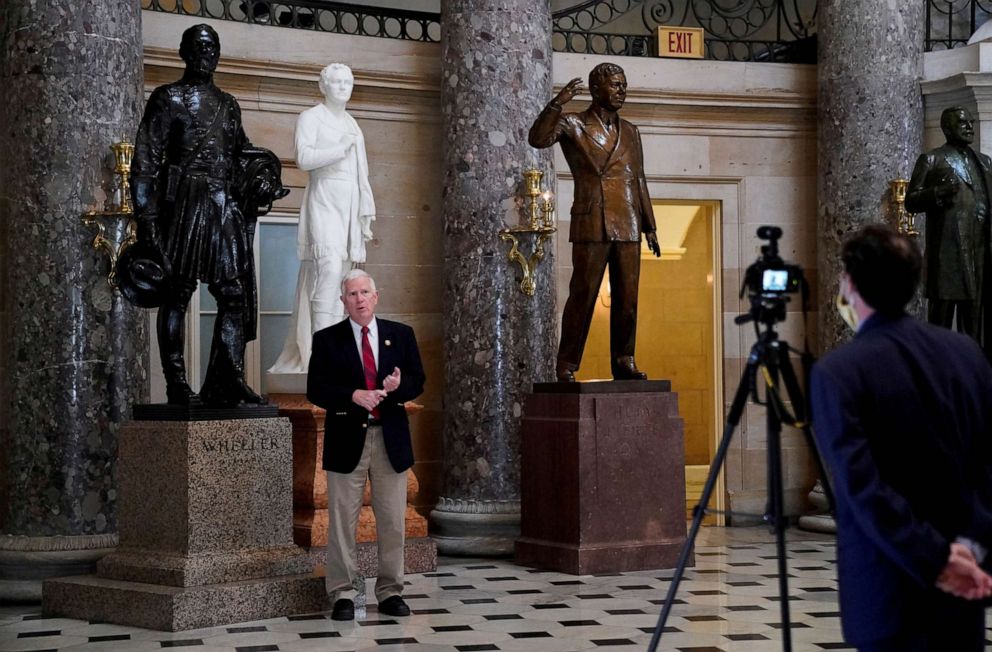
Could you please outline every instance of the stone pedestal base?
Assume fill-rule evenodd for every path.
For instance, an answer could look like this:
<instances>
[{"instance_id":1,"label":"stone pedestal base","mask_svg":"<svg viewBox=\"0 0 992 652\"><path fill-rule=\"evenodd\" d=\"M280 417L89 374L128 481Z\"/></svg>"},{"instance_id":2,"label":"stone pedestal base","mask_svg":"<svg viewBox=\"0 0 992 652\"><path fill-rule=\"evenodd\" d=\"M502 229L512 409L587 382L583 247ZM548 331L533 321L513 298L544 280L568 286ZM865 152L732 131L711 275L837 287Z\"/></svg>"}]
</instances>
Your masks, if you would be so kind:
<instances>
[{"instance_id":1,"label":"stone pedestal base","mask_svg":"<svg viewBox=\"0 0 992 652\"><path fill-rule=\"evenodd\" d=\"M114 550L119 542L116 534L37 537L6 535L0 537L0 602L39 602L42 597L42 582L46 579L71 575L80 575L93 573L99 560Z\"/></svg>"},{"instance_id":2,"label":"stone pedestal base","mask_svg":"<svg viewBox=\"0 0 992 652\"><path fill-rule=\"evenodd\" d=\"M535 392L527 397L521 431L521 535L516 544L517 563L574 574L588 574L674 567L686 537L683 426L677 412L677 400L667 381L625 381L618 383L551 383L535 385Z\"/></svg>"},{"instance_id":3,"label":"stone pedestal base","mask_svg":"<svg viewBox=\"0 0 992 652\"><path fill-rule=\"evenodd\" d=\"M513 555L515 541L520 536L520 501L508 500L466 500L441 497L430 516L436 530L434 536L440 553L447 555L493 557Z\"/></svg>"},{"instance_id":4,"label":"stone pedestal base","mask_svg":"<svg viewBox=\"0 0 992 652\"><path fill-rule=\"evenodd\" d=\"M808 496L809 501L812 503L819 513L805 515L800 517L798 523L799 527L804 530L823 533L836 534L837 530L836 522L829 512L829 502L824 491L821 480L818 479Z\"/></svg>"},{"instance_id":5,"label":"stone pedestal base","mask_svg":"<svg viewBox=\"0 0 992 652\"><path fill-rule=\"evenodd\" d=\"M288 421L278 418L229 421L148 421L127 423L121 428L118 467L120 547L97 563L97 575L48 580L43 585L43 613L172 631L322 610L326 605L323 581L313 574L304 550L292 544L292 434Z\"/></svg>"},{"instance_id":6,"label":"stone pedestal base","mask_svg":"<svg viewBox=\"0 0 992 652\"><path fill-rule=\"evenodd\" d=\"M44 586L43 612L77 619L115 623L164 631L177 631L321 611L328 609L323 580L310 574L304 574L238 582L189 587L177 587L115 580L94 576L72 577L46 582Z\"/></svg>"}]
</instances>

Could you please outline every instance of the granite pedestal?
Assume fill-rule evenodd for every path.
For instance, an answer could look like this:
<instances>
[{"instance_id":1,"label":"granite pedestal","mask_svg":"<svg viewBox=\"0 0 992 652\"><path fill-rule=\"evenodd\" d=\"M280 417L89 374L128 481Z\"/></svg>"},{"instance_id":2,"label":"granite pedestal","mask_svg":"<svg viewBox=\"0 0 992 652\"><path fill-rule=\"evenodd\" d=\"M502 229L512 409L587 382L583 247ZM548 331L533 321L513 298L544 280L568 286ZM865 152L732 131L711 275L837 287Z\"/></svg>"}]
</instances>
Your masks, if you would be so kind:
<instances>
[{"instance_id":1,"label":"granite pedestal","mask_svg":"<svg viewBox=\"0 0 992 652\"><path fill-rule=\"evenodd\" d=\"M677 398L667 381L615 381L607 382L535 384L533 393L526 399L521 435L521 535L516 544L516 563L574 574L588 574L674 567L686 538L683 422L677 412Z\"/></svg>"},{"instance_id":2,"label":"granite pedestal","mask_svg":"<svg viewBox=\"0 0 992 652\"><path fill-rule=\"evenodd\" d=\"M131 421L121 429L118 468L120 547L97 563L97 574L46 581L43 586L43 612L47 614L173 631L317 611L327 607L323 581L313 573L306 553L292 542L292 434L289 422L281 417L220 421Z\"/></svg>"}]
</instances>

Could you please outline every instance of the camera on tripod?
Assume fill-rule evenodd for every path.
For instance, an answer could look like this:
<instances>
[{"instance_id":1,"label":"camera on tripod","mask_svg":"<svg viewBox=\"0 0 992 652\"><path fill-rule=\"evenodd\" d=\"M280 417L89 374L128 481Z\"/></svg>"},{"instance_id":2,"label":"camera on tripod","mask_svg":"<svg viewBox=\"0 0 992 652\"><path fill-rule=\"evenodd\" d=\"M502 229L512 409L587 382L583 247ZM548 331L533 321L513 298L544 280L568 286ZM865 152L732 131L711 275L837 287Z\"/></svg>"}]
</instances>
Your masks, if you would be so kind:
<instances>
[{"instance_id":1,"label":"camera on tripod","mask_svg":"<svg viewBox=\"0 0 992 652\"><path fill-rule=\"evenodd\" d=\"M781 227L764 225L758 228L756 237L769 242L761 246L759 259L746 269L740 293L741 299L747 291L751 305L749 312L736 318L735 322L740 324L752 321L770 326L785 319L786 315L786 305L790 300L789 294L797 293L801 291L805 310L805 300L808 293L808 288L802 269L798 264L786 264L778 252L778 241L782 235Z\"/></svg>"}]
</instances>

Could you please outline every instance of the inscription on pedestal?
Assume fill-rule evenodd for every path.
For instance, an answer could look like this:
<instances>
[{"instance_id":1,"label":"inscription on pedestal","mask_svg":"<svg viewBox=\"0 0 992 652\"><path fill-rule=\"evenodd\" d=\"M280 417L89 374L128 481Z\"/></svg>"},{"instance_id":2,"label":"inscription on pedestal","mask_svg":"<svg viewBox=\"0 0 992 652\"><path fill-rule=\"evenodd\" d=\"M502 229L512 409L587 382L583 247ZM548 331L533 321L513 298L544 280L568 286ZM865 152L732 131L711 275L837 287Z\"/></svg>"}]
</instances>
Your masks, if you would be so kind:
<instances>
[{"instance_id":1,"label":"inscription on pedestal","mask_svg":"<svg viewBox=\"0 0 992 652\"><path fill-rule=\"evenodd\" d=\"M252 451L259 450L264 451L275 450L279 450L279 442L275 439L268 437L244 437L246 438L222 439L215 440L211 439L205 439L201 442L204 450L209 452L232 453Z\"/></svg>"}]
</instances>

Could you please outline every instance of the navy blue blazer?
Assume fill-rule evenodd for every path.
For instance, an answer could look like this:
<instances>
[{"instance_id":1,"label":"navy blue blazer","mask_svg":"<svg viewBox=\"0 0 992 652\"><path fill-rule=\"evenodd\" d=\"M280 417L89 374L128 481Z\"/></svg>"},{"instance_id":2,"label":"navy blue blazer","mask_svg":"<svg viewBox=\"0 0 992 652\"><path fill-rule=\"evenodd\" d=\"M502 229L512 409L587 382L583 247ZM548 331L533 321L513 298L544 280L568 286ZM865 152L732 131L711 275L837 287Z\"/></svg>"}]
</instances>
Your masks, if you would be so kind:
<instances>
[{"instance_id":1,"label":"navy blue blazer","mask_svg":"<svg viewBox=\"0 0 992 652\"><path fill-rule=\"evenodd\" d=\"M323 456L323 469L348 474L357 467L364 445L370 415L368 411L351 401L355 389L366 389L364 369L350 322L346 319L314 334L307 381L307 397L310 402L326 410ZM410 326L376 317L378 328L379 353L377 375L377 387L382 389L383 381L397 366L401 372L401 384L378 405L385 445L390 462L396 472L402 472L411 467L414 461L408 420L403 404L422 394L425 377L414 333Z\"/></svg>"},{"instance_id":2,"label":"navy blue blazer","mask_svg":"<svg viewBox=\"0 0 992 652\"><path fill-rule=\"evenodd\" d=\"M992 549L992 478L990 474L992 426L992 370L978 346L968 337L905 316L887 317L876 313L866 320L854 340L823 357L813 368L811 390L813 423L819 448L831 473L837 501L837 554L842 624L846 640L855 645L892 636L911 629L921 618L932 619L943 609L982 608L948 596L935 588L935 581L948 560L950 543L964 535Z\"/></svg>"}]
</instances>

